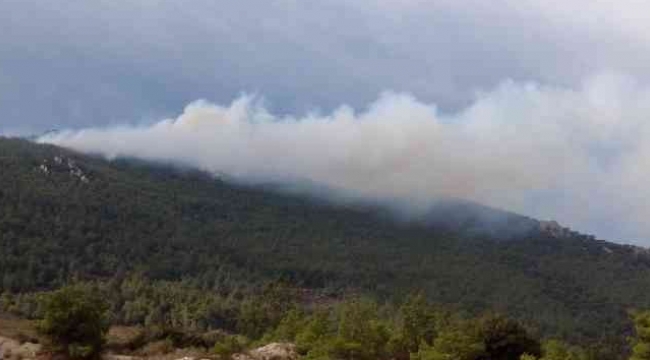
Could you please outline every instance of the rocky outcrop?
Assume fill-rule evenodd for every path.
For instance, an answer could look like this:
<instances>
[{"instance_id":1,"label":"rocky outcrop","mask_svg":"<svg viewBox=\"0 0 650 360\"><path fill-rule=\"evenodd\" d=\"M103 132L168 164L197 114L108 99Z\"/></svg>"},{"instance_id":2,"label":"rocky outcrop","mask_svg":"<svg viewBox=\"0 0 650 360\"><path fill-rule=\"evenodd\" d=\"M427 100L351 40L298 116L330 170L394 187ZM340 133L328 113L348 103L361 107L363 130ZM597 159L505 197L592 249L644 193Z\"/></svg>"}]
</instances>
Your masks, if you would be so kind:
<instances>
[{"instance_id":1,"label":"rocky outcrop","mask_svg":"<svg viewBox=\"0 0 650 360\"><path fill-rule=\"evenodd\" d=\"M243 354L237 354L233 356L233 360L297 360L299 357L294 344L288 343L271 343L262 347L255 349Z\"/></svg>"},{"instance_id":2,"label":"rocky outcrop","mask_svg":"<svg viewBox=\"0 0 650 360\"><path fill-rule=\"evenodd\" d=\"M569 237L573 234L571 230L560 225L557 221L552 220L550 221L539 221L539 230L544 233L552 237L557 238L562 238Z\"/></svg>"},{"instance_id":3,"label":"rocky outcrop","mask_svg":"<svg viewBox=\"0 0 650 360\"><path fill-rule=\"evenodd\" d=\"M45 175L50 175L54 173L68 173L72 177L77 179L82 182L86 184L90 182L90 178L80 166L72 159L61 156L54 156L52 160L44 159L42 163L38 166L38 170Z\"/></svg>"},{"instance_id":4,"label":"rocky outcrop","mask_svg":"<svg viewBox=\"0 0 650 360\"><path fill-rule=\"evenodd\" d=\"M35 359L38 353L41 349L41 345L29 342L21 343L15 340L4 337L0 337L0 359L4 360L13 359Z\"/></svg>"}]
</instances>

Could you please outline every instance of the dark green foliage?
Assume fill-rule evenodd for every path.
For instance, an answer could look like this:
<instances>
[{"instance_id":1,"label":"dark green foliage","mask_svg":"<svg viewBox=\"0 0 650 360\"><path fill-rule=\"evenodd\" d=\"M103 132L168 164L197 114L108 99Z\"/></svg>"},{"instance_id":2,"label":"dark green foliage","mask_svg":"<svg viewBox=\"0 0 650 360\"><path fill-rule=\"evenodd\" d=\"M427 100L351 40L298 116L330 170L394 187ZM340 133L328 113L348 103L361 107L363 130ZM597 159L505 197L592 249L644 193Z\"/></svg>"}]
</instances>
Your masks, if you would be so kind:
<instances>
[{"instance_id":1,"label":"dark green foliage","mask_svg":"<svg viewBox=\"0 0 650 360\"><path fill-rule=\"evenodd\" d=\"M283 319L282 318L277 327L263 336L262 342L269 342L273 341L288 342L295 340L301 329L306 328L309 319L305 311L299 308L293 308L287 312Z\"/></svg>"},{"instance_id":2,"label":"dark green foliage","mask_svg":"<svg viewBox=\"0 0 650 360\"><path fill-rule=\"evenodd\" d=\"M386 317L381 315L377 303L369 299L352 298L338 305L331 310L319 310L309 314L294 310L288 312L277 328L267 336L265 340L277 340L295 342L297 346L298 351L310 359L322 358L345 359L383 359L392 357L393 353L389 350L389 343L391 336L391 323Z\"/></svg>"},{"instance_id":3,"label":"dark green foliage","mask_svg":"<svg viewBox=\"0 0 650 360\"><path fill-rule=\"evenodd\" d=\"M278 283L268 285L264 286L261 292L255 296L251 296L243 299L239 307L236 328L238 332L252 338L258 338L271 328L275 327L286 313L294 304L293 294L291 290L283 285Z\"/></svg>"},{"instance_id":4,"label":"dark green foliage","mask_svg":"<svg viewBox=\"0 0 650 360\"><path fill-rule=\"evenodd\" d=\"M631 314L634 321L635 333L636 337L632 338L632 353L631 360L645 360L650 359L650 311L645 311L641 312L635 312Z\"/></svg>"},{"instance_id":5,"label":"dark green foliage","mask_svg":"<svg viewBox=\"0 0 650 360\"><path fill-rule=\"evenodd\" d=\"M219 341L215 343L212 349L212 353L213 353L222 359L229 359L231 355L245 351L249 343L248 339L242 336L236 335L229 335L224 337Z\"/></svg>"},{"instance_id":6,"label":"dark green foliage","mask_svg":"<svg viewBox=\"0 0 650 360\"><path fill-rule=\"evenodd\" d=\"M109 162L49 146L40 146L21 140L0 139L0 292L4 293L0 306L11 312L36 315L41 309L28 293L54 289L76 281L99 281L109 288L112 322L151 325L197 330L220 328L257 338L280 321L278 314L287 310L283 299L269 303L258 297L266 284L281 281L322 293L344 294L350 290L384 298L400 297L412 289L421 289L425 298L475 314L487 310L499 311L532 326L542 335L603 348L599 353L624 354L629 325L626 308L650 308L650 258L645 251L572 234L559 238L534 230L508 242L462 229L473 228L471 218L460 217L455 227L426 221L401 222L370 206L341 206L217 180L203 173L128 160ZM401 347L402 358L416 347L416 342L432 338L432 320L421 321L390 325L401 329L391 334L390 347ZM84 172L89 183L69 172L68 159ZM48 173L38 168L47 161ZM514 216L513 223L529 223ZM57 165L55 157L66 159Z\"/></svg>"},{"instance_id":7,"label":"dark green foliage","mask_svg":"<svg viewBox=\"0 0 650 360\"><path fill-rule=\"evenodd\" d=\"M92 338L78 338L71 342L69 333L90 328L82 326L63 328L71 318L77 324L91 323L99 315L90 311L108 307L101 305L105 298L116 316L123 313L124 303L120 309L120 299L124 299L124 294L118 291L111 293L107 289L129 289L146 304L152 303L154 308L163 307L168 318L182 317L191 318L195 316L193 312L177 312L171 304L182 305L181 309L195 308L200 303L212 304L207 307L215 306L222 310L227 302L232 309L221 314L223 321L232 324L232 331L239 331L239 324L250 318L250 303L263 307L262 299L268 299L267 314L252 316L266 320L254 322L254 333L267 332L261 339L228 332L224 329L206 331L192 330L192 326L174 328L169 321L149 325L119 351L133 351L149 344L164 344L166 351L187 347L208 349L221 359L229 359L231 355L245 351L251 346L275 341L295 343L299 352L307 359L344 359L377 360L400 359L437 360L518 360L521 355L527 354L531 360L541 356L540 345L521 324L501 316L465 317L429 303L420 295L409 295L399 306L388 303L380 305L370 298L352 297L345 301L323 307L312 308L292 302L282 306L272 299L283 299L282 304L296 291L276 283L263 286L260 290L239 294L236 298L212 296L204 293L195 298L177 298L177 294L194 291L188 284L165 282L161 284L143 285L142 279L135 277L124 280L123 284L82 284L35 296L47 299L43 308L43 330L55 323L67 337L52 337L53 330L48 330L53 342L74 356L89 355L89 349L98 349L101 343L95 347L81 344L93 343ZM547 342L544 347L544 360L591 360L583 350L557 342ZM155 294L158 288L172 290L168 293L172 299L162 304ZM105 295L101 298L97 297L98 292ZM102 336L107 328L102 327Z\"/></svg>"},{"instance_id":8,"label":"dark green foliage","mask_svg":"<svg viewBox=\"0 0 650 360\"><path fill-rule=\"evenodd\" d=\"M484 345L485 354L479 358L482 360L517 360L521 355L526 354L537 356L541 355L541 350L539 342L535 339L519 324L515 321L501 316L490 315L482 318L478 323L479 335Z\"/></svg>"},{"instance_id":9,"label":"dark green foliage","mask_svg":"<svg viewBox=\"0 0 650 360\"><path fill-rule=\"evenodd\" d=\"M538 358L542 353L539 341L517 322L502 316L486 315L476 318L466 318L435 307L425 301L419 296L410 296L398 307L387 304L381 307L373 301L361 298L353 298L334 307L328 312L320 311L310 314L291 310L266 340L278 340L296 342L299 352L309 359L403 359L436 360L517 360L524 354ZM561 354L577 354L579 349L553 342L548 345L549 357ZM416 314L426 320L420 321L413 318Z\"/></svg>"},{"instance_id":10,"label":"dark green foliage","mask_svg":"<svg viewBox=\"0 0 650 360\"><path fill-rule=\"evenodd\" d=\"M323 311L318 311L310 316L305 322L304 326L300 327L296 333L294 341L295 341L299 352L305 354L310 354L326 353L327 349L324 345L327 339L331 338L334 331L335 327L330 321L330 313Z\"/></svg>"},{"instance_id":11,"label":"dark green foliage","mask_svg":"<svg viewBox=\"0 0 650 360\"><path fill-rule=\"evenodd\" d=\"M386 345L390 336L387 323L380 318L377 306L374 302L364 299L352 299L340 306L338 314L339 319L337 333L330 347L329 352L334 358L351 359L364 359L368 360L385 358L387 353Z\"/></svg>"},{"instance_id":12,"label":"dark green foliage","mask_svg":"<svg viewBox=\"0 0 650 360\"><path fill-rule=\"evenodd\" d=\"M522 355L527 354L534 357L542 355L539 342L528 334L528 333L521 325L514 321L500 316L489 315L478 319L462 320L445 326L434 340L432 345L424 343L413 357L418 360L442 360L446 359L467 360L518 360Z\"/></svg>"},{"instance_id":13,"label":"dark green foliage","mask_svg":"<svg viewBox=\"0 0 650 360\"><path fill-rule=\"evenodd\" d=\"M479 359L485 355L485 345L478 335L475 329L470 327L471 324L462 323L461 325L457 325L444 329L433 342L433 344L422 344L416 353L412 354L411 359L416 360L474 360Z\"/></svg>"},{"instance_id":14,"label":"dark green foliage","mask_svg":"<svg viewBox=\"0 0 650 360\"><path fill-rule=\"evenodd\" d=\"M557 340L549 340L543 344L543 357L539 360L589 360L590 358L587 352L582 349L578 347L572 346Z\"/></svg>"},{"instance_id":15,"label":"dark green foliage","mask_svg":"<svg viewBox=\"0 0 650 360\"><path fill-rule=\"evenodd\" d=\"M397 326L393 333L393 338L391 339L390 346L392 352L399 355L398 358L408 358L411 353L416 353L422 344L431 344L443 322L446 315L442 312L433 310L421 293L416 295L409 295L399 309L399 321Z\"/></svg>"},{"instance_id":16,"label":"dark green foliage","mask_svg":"<svg viewBox=\"0 0 650 360\"><path fill-rule=\"evenodd\" d=\"M90 358L98 355L104 343L104 337L108 330L107 306L100 295L91 289L77 286L63 288L44 297L43 318L39 324L39 331L50 339L54 350L64 353L72 358Z\"/></svg>"}]
</instances>

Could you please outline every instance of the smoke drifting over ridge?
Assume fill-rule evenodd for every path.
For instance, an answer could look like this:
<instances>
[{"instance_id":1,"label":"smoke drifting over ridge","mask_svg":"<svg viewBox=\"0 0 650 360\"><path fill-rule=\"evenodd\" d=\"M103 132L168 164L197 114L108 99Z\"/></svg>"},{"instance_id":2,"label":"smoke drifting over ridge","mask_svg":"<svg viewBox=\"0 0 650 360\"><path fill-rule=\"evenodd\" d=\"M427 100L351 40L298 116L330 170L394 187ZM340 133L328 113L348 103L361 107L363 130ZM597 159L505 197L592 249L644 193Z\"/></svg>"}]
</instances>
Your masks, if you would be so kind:
<instances>
[{"instance_id":1,"label":"smoke drifting over ridge","mask_svg":"<svg viewBox=\"0 0 650 360\"><path fill-rule=\"evenodd\" d=\"M577 88L552 87L507 81L491 91L479 94L471 105L452 114L439 114L435 105L423 103L408 94L386 93L361 112L344 105L327 115L315 114L298 117L272 115L255 97L243 96L224 107L201 100L188 105L179 117L144 126L126 126L60 132L42 137L38 141L105 155L109 158L124 156L176 162L250 181L289 183L306 180L370 199L402 200L417 207L441 197L458 197L544 219L554 218L576 229L615 239L643 243L650 235L650 186L646 185L650 169L650 119L650 87L623 76L603 75L589 79Z\"/></svg>"}]
</instances>

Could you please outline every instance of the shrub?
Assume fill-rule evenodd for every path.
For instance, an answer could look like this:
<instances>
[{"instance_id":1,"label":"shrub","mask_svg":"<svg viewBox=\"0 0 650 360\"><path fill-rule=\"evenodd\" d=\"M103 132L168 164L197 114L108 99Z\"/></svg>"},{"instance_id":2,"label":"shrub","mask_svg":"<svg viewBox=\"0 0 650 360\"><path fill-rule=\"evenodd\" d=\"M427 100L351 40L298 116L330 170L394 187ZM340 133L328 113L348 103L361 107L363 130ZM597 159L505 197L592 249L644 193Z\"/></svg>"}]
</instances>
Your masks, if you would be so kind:
<instances>
[{"instance_id":1,"label":"shrub","mask_svg":"<svg viewBox=\"0 0 650 360\"><path fill-rule=\"evenodd\" d=\"M233 354L240 353L244 351L249 343L248 339L242 336L231 335L227 335L220 341L215 344L211 351L221 359L230 359Z\"/></svg>"},{"instance_id":2,"label":"shrub","mask_svg":"<svg viewBox=\"0 0 650 360\"><path fill-rule=\"evenodd\" d=\"M44 315L39 324L39 330L49 341L53 351L63 353L73 359L84 359L93 358L99 355L105 340L105 336L108 330L107 305L101 296L87 287L69 286L54 292L44 297L43 302Z\"/></svg>"}]
</instances>

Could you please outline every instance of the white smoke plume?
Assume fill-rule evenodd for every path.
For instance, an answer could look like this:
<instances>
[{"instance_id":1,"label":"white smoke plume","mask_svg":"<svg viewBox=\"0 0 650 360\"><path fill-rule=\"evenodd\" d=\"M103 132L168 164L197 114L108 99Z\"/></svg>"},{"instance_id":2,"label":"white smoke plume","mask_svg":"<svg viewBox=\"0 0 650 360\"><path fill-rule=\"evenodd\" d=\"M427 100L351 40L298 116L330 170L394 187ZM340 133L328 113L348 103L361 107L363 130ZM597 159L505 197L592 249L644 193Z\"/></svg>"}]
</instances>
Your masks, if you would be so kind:
<instances>
[{"instance_id":1,"label":"white smoke plume","mask_svg":"<svg viewBox=\"0 0 650 360\"><path fill-rule=\"evenodd\" d=\"M311 114L302 117L276 116L267 111L255 97L244 96L225 106L198 101L188 105L180 116L150 125L100 128L61 132L44 136L40 141L64 146L86 152L100 153L110 158L125 156L176 162L252 181L292 183L305 180L372 199L397 199L420 205L442 196L462 198L544 219L553 218L576 229L619 240L641 243L650 237L650 199L650 86L620 75L601 75L588 80L576 88L549 87L537 84L506 81L491 91L478 94L471 105L452 114L439 113L435 105L422 103L408 94L386 93L361 112L344 105L327 115Z\"/></svg>"}]
</instances>

